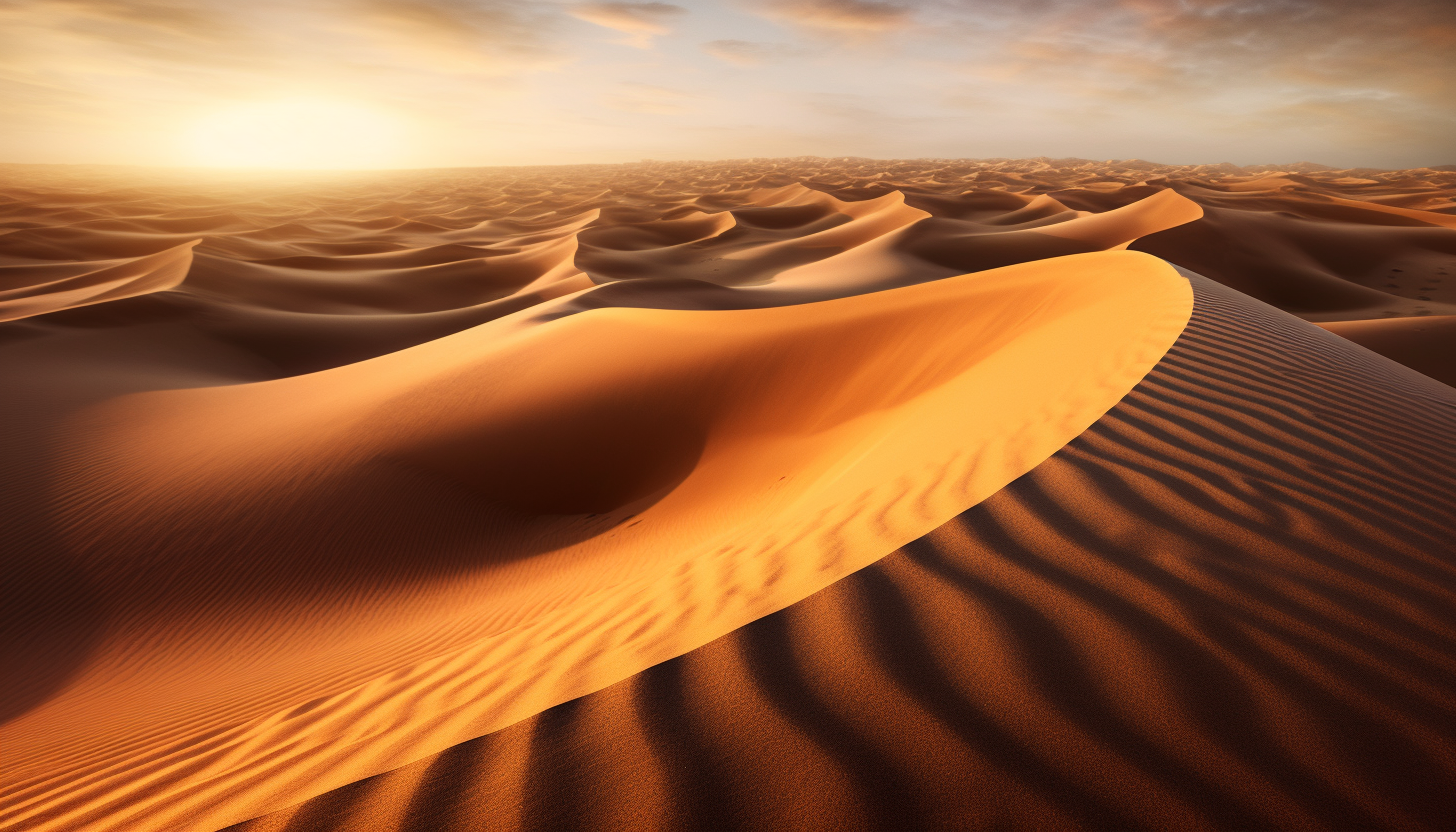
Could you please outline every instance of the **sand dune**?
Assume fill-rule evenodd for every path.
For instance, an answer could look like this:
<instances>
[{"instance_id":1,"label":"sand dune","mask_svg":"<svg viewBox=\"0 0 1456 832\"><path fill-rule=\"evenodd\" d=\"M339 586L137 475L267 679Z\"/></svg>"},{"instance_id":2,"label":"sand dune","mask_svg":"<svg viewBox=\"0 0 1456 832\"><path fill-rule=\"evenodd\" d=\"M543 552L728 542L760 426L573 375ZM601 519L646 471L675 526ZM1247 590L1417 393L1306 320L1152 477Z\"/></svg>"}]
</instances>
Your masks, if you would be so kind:
<instances>
[{"instance_id":1,"label":"sand dune","mask_svg":"<svg viewBox=\"0 0 1456 832\"><path fill-rule=\"evenodd\" d=\"M175 287L185 278L192 263L192 248L200 239L150 255L131 259L111 261L0 266L0 321L6 321L156 292Z\"/></svg>"},{"instance_id":2,"label":"sand dune","mask_svg":"<svg viewBox=\"0 0 1456 832\"><path fill-rule=\"evenodd\" d=\"M341 829L760 828L1442 829L1450 826L1449 797L1456 782L1456 569L1448 546L1456 515L1456 392L1199 278L1193 320L1158 368L1097 424L1031 473L919 540L803 601L670 662L477 740L236 828L249 832Z\"/></svg>"},{"instance_id":3,"label":"sand dune","mask_svg":"<svg viewBox=\"0 0 1456 832\"><path fill-rule=\"evenodd\" d=\"M1439 172L1253 171L1059 160L888 163L803 159L315 176L275 181L100 169L12 167L0 203L0 418L4 663L25 672L0 698L0 824L19 829L214 829L256 817L260 829L619 825L978 825L1327 825L1335 805L1378 826L1434 828L1429 789L1448 782L1451 564L1451 389L1248 298L1251 294L1315 321L1338 333L1441 379L1446 293L1456 176ZM1362 748L1378 725L1400 737L1401 764ZM1199 268L1243 295L1197 278L1199 303L1171 264Z\"/></svg>"},{"instance_id":4,"label":"sand dune","mask_svg":"<svg viewBox=\"0 0 1456 832\"><path fill-rule=\"evenodd\" d=\"M1321 324L1323 328L1448 385L1456 386L1456 316L1445 316L1345 321Z\"/></svg>"}]
</instances>

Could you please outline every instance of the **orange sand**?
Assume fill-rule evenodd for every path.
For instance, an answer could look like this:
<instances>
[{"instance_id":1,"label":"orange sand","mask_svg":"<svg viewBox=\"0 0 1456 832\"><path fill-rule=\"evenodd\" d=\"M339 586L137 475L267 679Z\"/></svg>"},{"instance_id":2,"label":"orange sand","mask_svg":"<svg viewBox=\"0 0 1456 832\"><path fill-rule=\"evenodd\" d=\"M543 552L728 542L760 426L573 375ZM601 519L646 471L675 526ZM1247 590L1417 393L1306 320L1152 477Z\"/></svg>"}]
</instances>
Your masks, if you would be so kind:
<instances>
[{"instance_id":1,"label":"orange sand","mask_svg":"<svg viewBox=\"0 0 1456 832\"><path fill-rule=\"evenodd\" d=\"M1365 285L1395 261L1437 272L1454 230L1441 174L1214 174L1036 162L932 165L792 160L767 163L375 174L294 182L190 181L104 170L12 169L0 259L0 382L13 396L0 422L7 620L1 658L26 673L0 703L0 823L22 829L213 829L280 809L505 729L562 702L607 691L805 600L953 519L1049 458L1131 392L1177 339L1192 308L1188 282L1148 251L1311 317L1423 314L1448 301L1408 299ZM1411 337L1364 341L1420 370L1424 328ZM1043 672L1009 658L992 663L1007 675ZM1254 269L1249 240L1274 257ZM408 803L414 786L389 786Z\"/></svg>"}]
</instances>

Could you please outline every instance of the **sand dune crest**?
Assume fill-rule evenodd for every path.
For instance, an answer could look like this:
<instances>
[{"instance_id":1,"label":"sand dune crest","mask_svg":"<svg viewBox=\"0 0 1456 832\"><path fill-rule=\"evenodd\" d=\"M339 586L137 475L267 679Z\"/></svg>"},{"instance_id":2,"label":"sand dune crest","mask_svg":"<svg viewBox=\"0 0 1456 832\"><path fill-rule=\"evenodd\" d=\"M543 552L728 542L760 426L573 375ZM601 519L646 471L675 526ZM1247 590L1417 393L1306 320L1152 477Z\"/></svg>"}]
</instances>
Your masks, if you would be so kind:
<instances>
[{"instance_id":1,"label":"sand dune crest","mask_svg":"<svg viewBox=\"0 0 1456 832\"><path fill-rule=\"evenodd\" d=\"M132 259L69 263L47 263L32 265L0 265L0 321L7 321L166 290L180 285L192 264L192 250L202 240L194 240L157 253Z\"/></svg>"}]
</instances>

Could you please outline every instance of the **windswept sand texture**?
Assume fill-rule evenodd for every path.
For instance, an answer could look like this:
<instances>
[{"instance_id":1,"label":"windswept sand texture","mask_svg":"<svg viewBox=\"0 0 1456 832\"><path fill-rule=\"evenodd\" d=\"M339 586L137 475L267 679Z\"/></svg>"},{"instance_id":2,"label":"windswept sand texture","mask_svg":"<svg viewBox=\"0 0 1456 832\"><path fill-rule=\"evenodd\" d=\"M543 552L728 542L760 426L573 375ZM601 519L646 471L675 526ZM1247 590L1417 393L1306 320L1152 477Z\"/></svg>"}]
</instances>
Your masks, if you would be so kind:
<instances>
[{"instance_id":1,"label":"windswept sand texture","mask_svg":"<svg viewBox=\"0 0 1456 832\"><path fill-rule=\"evenodd\" d=\"M0 825L8 829L420 829L608 827L1249 826L1442 828L1444 795L1456 790L1456 390L1446 386L1456 294L1456 173L1237 169L1050 160L970 162L800 159L250 178L78 168L5 168L0 245L0 548L4 555L2 664L19 671L0 699Z\"/></svg>"}]
</instances>

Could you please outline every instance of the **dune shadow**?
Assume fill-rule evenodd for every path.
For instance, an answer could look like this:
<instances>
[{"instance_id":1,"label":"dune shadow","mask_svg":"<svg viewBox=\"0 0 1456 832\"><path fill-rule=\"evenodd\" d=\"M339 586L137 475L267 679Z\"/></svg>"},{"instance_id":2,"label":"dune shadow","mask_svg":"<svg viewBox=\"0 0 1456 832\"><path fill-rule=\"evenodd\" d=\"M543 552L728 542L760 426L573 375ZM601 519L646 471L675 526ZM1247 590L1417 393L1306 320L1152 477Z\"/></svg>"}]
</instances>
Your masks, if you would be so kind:
<instances>
[{"instance_id":1,"label":"dune shadow","mask_svg":"<svg viewBox=\"0 0 1456 832\"><path fill-rule=\"evenodd\" d=\"M106 633L107 615L96 588L84 572L61 561L38 557L35 548L26 552L40 562L17 563L8 560L0 577L0 667L8 668L6 683L0 687L0 725L15 719L42 704L65 687L82 670Z\"/></svg>"}]
</instances>

